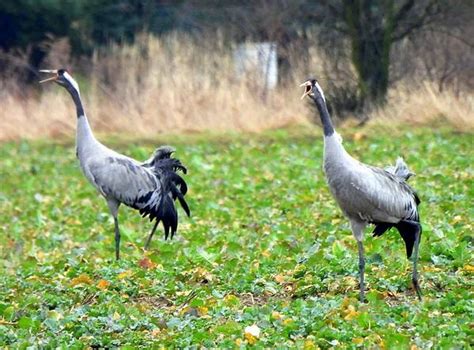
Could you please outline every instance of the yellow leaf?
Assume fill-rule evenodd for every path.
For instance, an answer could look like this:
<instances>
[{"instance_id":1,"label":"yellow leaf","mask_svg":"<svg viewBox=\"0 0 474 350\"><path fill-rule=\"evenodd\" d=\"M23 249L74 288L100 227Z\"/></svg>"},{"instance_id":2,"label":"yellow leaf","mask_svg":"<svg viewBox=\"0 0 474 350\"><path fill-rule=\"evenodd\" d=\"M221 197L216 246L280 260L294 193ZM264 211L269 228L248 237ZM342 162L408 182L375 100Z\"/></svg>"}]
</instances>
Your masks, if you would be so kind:
<instances>
[{"instance_id":1,"label":"yellow leaf","mask_svg":"<svg viewBox=\"0 0 474 350\"><path fill-rule=\"evenodd\" d=\"M354 306L352 305L348 305L347 309L344 311L346 315L345 315L344 319L348 321L349 321L356 317L360 314L358 311L356 311Z\"/></svg>"},{"instance_id":2,"label":"yellow leaf","mask_svg":"<svg viewBox=\"0 0 474 350\"><path fill-rule=\"evenodd\" d=\"M283 323L284 325L288 325L292 323L293 321L293 319L292 318L288 318L284 320Z\"/></svg>"},{"instance_id":3,"label":"yellow leaf","mask_svg":"<svg viewBox=\"0 0 474 350\"><path fill-rule=\"evenodd\" d=\"M72 286L75 286L81 284L87 284L89 285L93 283L92 279L86 274L82 274L77 277L73 278L71 282Z\"/></svg>"},{"instance_id":4,"label":"yellow leaf","mask_svg":"<svg viewBox=\"0 0 474 350\"><path fill-rule=\"evenodd\" d=\"M197 310L200 316L203 316L207 315L208 311L208 308L203 306L201 306L197 308Z\"/></svg>"},{"instance_id":5,"label":"yellow leaf","mask_svg":"<svg viewBox=\"0 0 474 350\"><path fill-rule=\"evenodd\" d=\"M474 266L467 264L469 265L465 265L462 269L464 271L472 273L474 272Z\"/></svg>"},{"instance_id":6,"label":"yellow leaf","mask_svg":"<svg viewBox=\"0 0 474 350\"><path fill-rule=\"evenodd\" d=\"M244 336L248 343L252 345L255 344L260 336L261 331L259 327L255 324L251 325L253 326L247 326L244 331Z\"/></svg>"},{"instance_id":7,"label":"yellow leaf","mask_svg":"<svg viewBox=\"0 0 474 350\"><path fill-rule=\"evenodd\" d=\"M111 283L106 280L102 279L97 283L97 286L98 288L103 290L107 289L110 284Z\"/></svg>"},{"instance_id":8,"label":"yellow leaf","mask_svg":"<svg viewBox=\"0 0 474 350\"><path fill-rule=\"evenodd\" d=\"M118 312L114 312L113 316L112 317L113 320L117 320L120 319L121 316L120 315Z\"/></svg>"},{"instance_id":9,"label":"yellow leaf","mask_svg":"<svg viewBox=\"0 0 474 350\"><path fill-rule=\"evenodd\" d=\"M232 294L227 294L224 298L225 303L228 304L234 304L234 305L239 303L239 298L236 296Z\"/></svg>"},{"instance_id":10,"label":"yellow leaf","mask_svg":"<svg viewBox=\"0 0 474 350\"><path fill-rule=\"evenodd\" d=\"M314 342L314 341L310 339L306 339L308 340L305 340L303 347L304 350L317 350L318 348Z\"/></svg>"},{"instance_id":11,"label":"yellow leaf","mask_svg":"<svg viewBox=\"0 0 474 350\"><path fill-rule=\"evenodd\" d=\"M240 347L241 346L243 342L241 338L237 338L235 341L235 344Z\"/></svg>"},{"instance_id":12,"label":"yellow leaf","mask_svg":"<svg viewBox=\"0 0 474 350\"><path fill-rule=\"evenodd\" d=\"M268 250L264 250L261 254L265 257L270 257L271 255L271 254Z\"/></svg>"},{"instance_id":13,"label":"yellow leaf","mask_svg":"<svg viewBox=\"0 0 474 350\"><path fill-rule=\"evenodd\" d=\"M462 216L458 215L457 215L453 217L452 223L455 224L463 220Z\"/></svg>"},{"instance_id":14,"label":"yellow leaf","mask_svg":"<svg viewBox=\"0 0 474 350\"><path fill-rule=\"evenodd\" d=\"M127 270L122 272L117 275L117 278L121 280L126 278L132 275L132 272L129 270Z\"/></svg>"},{"instance_id":15,"label":"yellow leaf","mask_svg":"<svg viewBox=\"0 0 474 350\"><path fill-rule=\"evenodd\" d=\"M363 344L364 339L361 337L355 337L357 338L353 338L352 341L354 344L359 345Z\"/></svg>"},{"instance_id":16,"label":"yellow leaf","mask_svg":"<svg viewBox=\"0 0 474 350\"><path fill-rule=\"evenodd\" d=\"M252 335L248 333L245 333L245 338L250 345L254 345L257 341L258 339Z\"/></svg>"},{"instance_id":17,"label":"yellow leaf","mask_svg":"<svg viewBox=\"0 0 474 350\"><path fill-rule=\"evenodd\" d=\"M212 282L214 278L212 274L208 271L205 269L201 267L198 267L194 269L194 279L197 281L202 282L206 281L207 282Z\"/></svg>"},{"instance_id":18,"label":"yellow leaf","mask_svg":"<svg viewBox=\"0 0 474 350\"><path fill-rule=\"evenodd\" d=\"M275 278L275 281L281 284L285 282L286 280L285 276L278 274L279 275L275 275L274 280Z\"/></svg>"},{"instance_id":19,"label":"yellow leaf","mask_svg":"<svg viewBox=\"0 0 474 350\"><path fill-rule=\"evenodd\" d=\"M283 318L283 315L280 313L276 311L273 311L271 315L271 318L275 320L279 320Z\"/></svg>"}]
</instances>

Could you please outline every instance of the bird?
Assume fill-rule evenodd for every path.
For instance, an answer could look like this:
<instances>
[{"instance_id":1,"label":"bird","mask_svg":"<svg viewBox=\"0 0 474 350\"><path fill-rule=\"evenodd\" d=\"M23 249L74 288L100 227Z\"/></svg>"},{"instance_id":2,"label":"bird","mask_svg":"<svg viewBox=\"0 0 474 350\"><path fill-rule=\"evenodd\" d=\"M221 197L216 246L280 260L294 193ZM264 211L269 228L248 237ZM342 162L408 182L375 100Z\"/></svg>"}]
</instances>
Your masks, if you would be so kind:
<instances>
[{"instance_id":1,"label":"bird","mask_svg":"<svg viewBox=\"0 0 474 350\"><path fill-rule=\"evenodd\" d=\"M120 260L120 242L121 238L118 217L118 211L121 203L138 211L141 215L155 221L144 248L148 248L159 222L163 224L165 239L173 238L178 226L178 214L174 201L178 200L186 214L190 217L190 209L184 197L188 189L187 184L178 173L180 171L186 175L187 170L179 160L171 156L175 150L169 146L159 147L148 160L141 162L116 152L104 145L95 138L84 109L78 84L66 69L40 70L41 73L53 74L49 78L39 81L43 83L51 81L65 88L71 96L76 108L77 119L76 138L76 155L83 173L87 179L105 199L114 221L115 245L115 259Z\"/></svg>"},{"instance_id":2,"label":"bird","mask_svg":"<svg viewBox=\"0 0 474 350\"><path fill-rule=\"evenodd\" d=\"M363 241L364 237L364 229L369 225L374 225L373 236L378 237L394 227L398 230L405 243L407 258L413 257L412 282L418 298L421 302L422 296L419 284L417 266L419 246L422 230L418 208L420 200L414 189L408 185L406 181L412 175L403 159L399 158L394 166L383 169L365 164L352 157L345 149L342 143L342 139L335 130L328 110L324 93L317 79L311 78L299 85L305 89L301 99L307 97L313 100L318 110L323 129L324 139L324 146L323 167L327 183L331 193L345 216L349 220L352 233L357 242L359 258L359 297L361 302L365 302L365 287L364 283L365 261Z\"/></svg>"}]
</instances>

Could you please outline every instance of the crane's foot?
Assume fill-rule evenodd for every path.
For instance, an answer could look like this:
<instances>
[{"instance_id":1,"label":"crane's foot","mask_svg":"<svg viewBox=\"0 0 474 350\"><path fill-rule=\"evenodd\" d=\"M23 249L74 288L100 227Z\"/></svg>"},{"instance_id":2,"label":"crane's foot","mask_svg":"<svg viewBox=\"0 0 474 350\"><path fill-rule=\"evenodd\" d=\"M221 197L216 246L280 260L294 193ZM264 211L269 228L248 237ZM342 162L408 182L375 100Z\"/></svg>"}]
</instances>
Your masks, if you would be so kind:
<instances>
[{"instance_id":1,"label":"crane's foot","mask_svg":"<svg viewBox=\"0 0 474 350\"><path fill-rule=\"evenodd\" d=\"M365 295L364 291L360 291L359 295L359 299L361 303L365 303L366 302Z\"/></svg>"},{"instance_id":2,"label":"crane's foot","mask_svg":"<svg viewBox=\"0 0 474 350\"><path fill-rule=\"evenodd\" d=\"M422 302L422 298L421 289L419 285L418 280L417 278L413 278L412 282L418 298L420 302L421 300Z\"/></svg>"}]
</instances>

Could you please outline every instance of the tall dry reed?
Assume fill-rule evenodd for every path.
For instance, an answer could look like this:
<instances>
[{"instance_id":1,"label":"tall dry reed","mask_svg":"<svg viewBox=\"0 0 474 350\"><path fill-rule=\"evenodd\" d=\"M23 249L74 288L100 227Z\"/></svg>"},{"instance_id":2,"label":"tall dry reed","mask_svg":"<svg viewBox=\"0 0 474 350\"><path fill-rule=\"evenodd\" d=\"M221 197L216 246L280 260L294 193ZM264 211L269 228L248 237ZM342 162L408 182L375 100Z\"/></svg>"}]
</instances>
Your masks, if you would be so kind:
<instances>
[{"instance_id":1,"label":"tall dry reed","mask_svg":"<svg viewBox=\"0 0 474 350\"><path fill-rule=\"evenodd\" d=\"M291 57L292 68L291 77L266 96L252 73L242 78L236 76L232 54L233 47L216 34L214 40L202 41L187 35L174 33L162 38L144 35L133 45L113 45L93 55L89 76L83 77L73 74L79 81L87 113L94 129L101 133L120 133L147 137L161 133L177 133L197 131L248 131L257 132L265 129L281 127L290 124L307 123L307 117L314 112L298 99L301 93L298 83L309 75L308 70L321 73L324 65L316 47L311 49L311 58ZM11 93L5 88L0 94L0 140L11 140L25 138L71 137L75 132L75 109L69 96L62 88L50 84L41 87L41 94ZM408 122L423 123L442 116L463 130L474 130L474 104L472 95L467 94L456 96L448 91L439 94L430 82L414 87L404 81L390 91L387 108L373 112L373 116L403 120ZM329 72L322 72L322 86L331 77Z\"/></svg>"}]
</instances>

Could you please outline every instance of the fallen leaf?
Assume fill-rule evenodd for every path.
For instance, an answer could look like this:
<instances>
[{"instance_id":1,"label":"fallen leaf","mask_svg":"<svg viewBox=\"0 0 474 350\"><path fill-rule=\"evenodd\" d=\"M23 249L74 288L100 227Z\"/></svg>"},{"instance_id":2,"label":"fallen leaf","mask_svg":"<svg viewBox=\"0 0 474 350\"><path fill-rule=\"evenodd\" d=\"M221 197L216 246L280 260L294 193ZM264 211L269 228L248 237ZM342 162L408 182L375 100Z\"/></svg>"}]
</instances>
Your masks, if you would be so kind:
<instances>
[{"instance_id":1,"label":"fallen leaf","mask_svg":"<svg viewBox=\"0 0 474 350\"><path fill-rule=\"evenodd\" d=\"M282 275L278 274L279 275L275 275L274 280L275 278L275 281L281 284L285 283L286 279L286 277Z\"/></svg>"},{"instance_id":2,"label":"fallen leaf","mask_svg":"<svg viewBox=\"0 0 474 350\"><path fill-rule=\"evenodd\" d=\"M244 336L248 343L252 345L256 343L259 338L261 333L261 329L255 324L251 326L247 326L244 330Z\"/></svg>"},{"instance_id":3,"label":"fallen leaf","mask_svg":"<svg viewBox=\"0 0 474 350\"><path fill-rule=\"evenodd\" d=\"M464 271L472 273L474 272L474 266L470 265L466 265L461 269Z\"/></svg>"},{"instance_id":4,"label":"fallen leaf","mask_svg":"<svg viewBox=\"0 0 474 350\"><path fill-rule=\"evenodd\" d=\"M208 314L208 308L204 306L201 306L197 308L198 313L200 316L204 316Z\"/></svg>"},{"instance_id":5,"label":"fallen leaf","mask_svg":"<svg viewBox=\"0 0 474 350\"><path fill-rule=\"evenodd\" d=\"M132 271L128 270L122 272L117 275L117 278L121 280L126 278L132 275Z\"/></svg>"},{"instance_id":6,"label":"fallen leaf","mask_svg":"<svg viewBox=\"0 0 474 350\"><path fill-rule=\"evenodd\" d=\"M279 320L283 318L283 315L280 313L276 311L273 311L271 315L271 318L275 320Z\"/></svg>"},{"instance_id":7,"label":"fallen leaf","mask_svg":"<svg viewBox=\"0 0 474 350\"><path fill-rule=\"evenodd\" d=\"M111 283L106 280L102 279L98 281L97 286L98 288L103 290L107 289L110 284Z\"/></svg>"},{"instance_id":8,"label":"fallen leaf","mask_svg":"<svg viewBox=\"0 0 474 350\"><path fill-rule=\"evenodd\" d=\"M139 260L139 266L143 268L144 269L151 269L157 266L156 265L156 264L151 261L148 257L144 257L143 259Z\"/></svg>"},{"instance_id":9,"label":"fallen leaf","mask_svg":"<svg viewBox=\"0 0 474 350\"><path fill-rule=\"evenodd\" d=\"M353 305L348 305L347 309L344 311L345 315L344 319L348 321L349 321L356 317L360 314L355 308Z\"/></svg>"},{"instance_id":10,"label":"fallen leaf","mask_svg":"<svg viewBox=\"0 0 474 350\"><path fill-rule=\"evenodd\" d=\"M303 347L304 350L317 350L318 348L314 342L314 341L310 339L306 339L308 340L305 340Z\"/></svg>"},{"instance_id":11,"label":"fallen leaf","mask_svg":"<svg viewBox=\"0 0 474 350\"><path fill-rule=\"evenodd\" d=\"M72 279L71 284L72 286L76 286L82 284L86 284L91 285L93 282L91 278L86 274L82 274Z\"/></svg>"}]
</instances>

